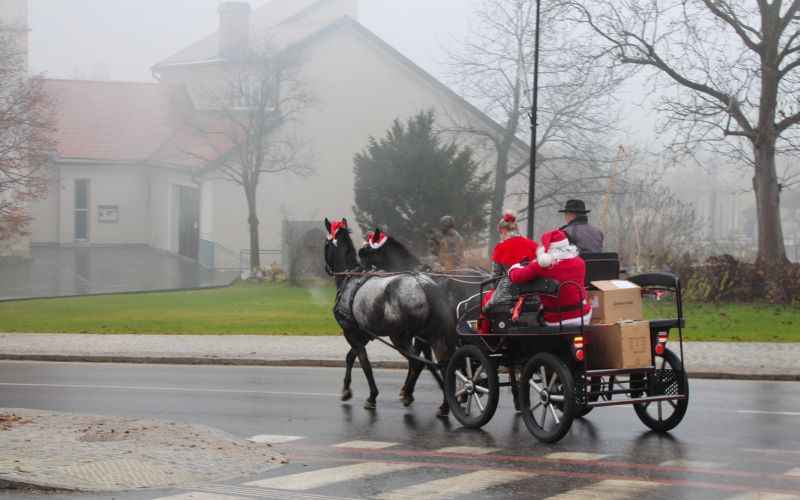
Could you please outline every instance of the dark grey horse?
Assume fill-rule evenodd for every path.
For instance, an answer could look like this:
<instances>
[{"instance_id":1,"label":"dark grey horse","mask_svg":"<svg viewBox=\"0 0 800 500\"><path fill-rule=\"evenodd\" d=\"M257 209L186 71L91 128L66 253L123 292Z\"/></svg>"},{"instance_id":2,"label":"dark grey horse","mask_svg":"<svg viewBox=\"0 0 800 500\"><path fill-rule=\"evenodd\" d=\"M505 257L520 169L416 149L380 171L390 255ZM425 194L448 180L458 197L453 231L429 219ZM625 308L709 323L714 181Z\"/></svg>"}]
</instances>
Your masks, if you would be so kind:
<instances>
[{"instance_id":1,"label":"dark grey horse","mask_svg":"<svg viewBox=\"0 0 800 500\"><path fill-rule=\"evenodd\" d=\"M338 313L336 318L351 349L347 357L347 370L344 382L343 396L349 392L351 369L355 356L359 359L370 387L370 395L364 404L365 408L375 408L378 393L365 345L376 336L387 336L400 352L416 354L419 350L413 346L416 337L431 347L441 365L439 369L443 376L445 363L455 350L455 325L441 290L431 279L416 273L404 273L388 277L374 276L367 279L363 276L338 274L363 271L357 260L355 248L348 232L346 219L333 223L325 219L328 236L324 251L326 268L336 276L337 304L342 300L353 301L346 308L346 314ZM409 357L409 372L402 392L410 396L417 379L425 365L422 361ZM443 402L436 415L443 416L449 413L447 401L443 394ZM365 280L350 299L348 291L353 290L354 280Z\"/></svg>"}]
</instances>

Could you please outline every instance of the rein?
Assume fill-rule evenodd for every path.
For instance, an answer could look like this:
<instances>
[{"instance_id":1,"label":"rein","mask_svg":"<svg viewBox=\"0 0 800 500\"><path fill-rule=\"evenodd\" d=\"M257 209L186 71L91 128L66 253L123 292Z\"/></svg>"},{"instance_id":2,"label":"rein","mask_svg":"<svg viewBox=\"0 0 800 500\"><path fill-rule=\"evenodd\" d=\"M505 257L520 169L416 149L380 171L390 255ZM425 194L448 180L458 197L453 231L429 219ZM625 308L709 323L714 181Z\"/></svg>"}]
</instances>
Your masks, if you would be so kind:
<instances>
[{"instance_id":1,"label":"rein","mask_svg":"<svg viewBox=\"0 0 800 500\"><path fill-rule=\"evenodd\" d=\"M475 269L457 269L451 272L409 271L386 272L382 271L348 271L338 272L328 271L329 276L365 276L388 277L413 273L436 277L444 277L460 283L469 284L480 284L488 274L482 271ZM457 274L457 272L474 271L480 272L483 276L477 276L466 274Z\"/></svg>"}]
</instances>

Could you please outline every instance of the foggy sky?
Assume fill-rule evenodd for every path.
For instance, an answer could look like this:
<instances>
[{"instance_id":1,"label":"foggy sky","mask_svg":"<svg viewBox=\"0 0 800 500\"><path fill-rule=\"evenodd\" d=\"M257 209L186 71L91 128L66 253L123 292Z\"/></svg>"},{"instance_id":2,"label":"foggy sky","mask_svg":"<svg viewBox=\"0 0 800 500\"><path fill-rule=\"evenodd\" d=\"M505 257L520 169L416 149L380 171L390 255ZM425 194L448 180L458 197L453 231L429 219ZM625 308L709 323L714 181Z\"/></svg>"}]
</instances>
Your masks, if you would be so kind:
<instances>
[{"instance_id":1,"label":"foggy sky","mask_svg":"<svg viewBox=\"0 0 800 500\"><path fill-rule=\"evenodd\" d=\"M155 63L216 30L218 25L217 0L28 0L29 9L31 69L35 72L46 72L48 77L129 81L153 81L149 68ZM472 4L470 0L359 0L359 21L398 50L438 78L443 76L436 62L444 57L441 45L465 32ZM250 0L254 10L269 0Z\"/></svg>"}]
</instances>

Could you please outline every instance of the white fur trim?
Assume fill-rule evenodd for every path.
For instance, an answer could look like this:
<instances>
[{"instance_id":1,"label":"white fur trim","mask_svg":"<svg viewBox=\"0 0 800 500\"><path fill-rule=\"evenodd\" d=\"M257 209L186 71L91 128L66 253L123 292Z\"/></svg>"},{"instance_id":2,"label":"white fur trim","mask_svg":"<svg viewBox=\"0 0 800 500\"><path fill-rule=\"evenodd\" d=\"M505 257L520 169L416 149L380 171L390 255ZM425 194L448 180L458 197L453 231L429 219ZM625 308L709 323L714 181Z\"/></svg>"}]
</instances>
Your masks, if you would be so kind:
<instances>
[{"instance_id":1,"label":"white fur trim","mask_svg":"<svg viewBox=\"0 0 800 500\"><path fill-rule=\"evenodd\" d=\"M537 259L539 266L543 268L547 268L551 266L553 263L553 259L550 255L546 253L543 253L537 257Z\"/></svg>"},{"instance_id":2,"label":"white fur trim","mask_svg":"<svg viewBox=\"0 0 800 500\"><path fill-rule=\"evenodd\" d=\"M559 241L551 241L549 245L549 249L555 249L564 248L568 246L569 246L569 241L566 239Z\"/></svg>"},{"instance_id":3,"label":"white fur trim","mask_svg":"<svg viewBox=\"0 0 800 500\"><path fill-rule=\"evenodd\" d=\"M380 248L388 241L388 237L384 234L380 240L377 244L372 242L373 241L368 241L369 247L375 250Z\"/></svg>"}]
</instances>

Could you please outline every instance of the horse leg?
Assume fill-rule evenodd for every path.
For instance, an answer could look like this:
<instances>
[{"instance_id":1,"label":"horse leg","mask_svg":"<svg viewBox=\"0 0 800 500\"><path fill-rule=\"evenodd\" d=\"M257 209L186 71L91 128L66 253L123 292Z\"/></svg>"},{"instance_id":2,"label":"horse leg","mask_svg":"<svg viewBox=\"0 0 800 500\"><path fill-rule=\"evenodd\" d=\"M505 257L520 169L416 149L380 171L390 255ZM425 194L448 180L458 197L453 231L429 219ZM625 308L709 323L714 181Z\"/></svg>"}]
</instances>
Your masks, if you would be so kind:
<instances>
[{"instance_id":1,"label":"horse leg","mask_svg":"<svg viewBox=\"0 0 800 500\"><path fill-rule=\"evenodd\" d=\"M414 401L413 392L417 381L424 367L424 363L419 360L408 358L409 368L405 382L399 396L403 406L408 406ZM426 359L430 359L430 347L423 342L415 340L413 344L413 348L412 353L418 356L424 351Z\"/></svg>"},{"instance_id":2,"label":"horse leg","mask_svg":"<svg viewBox=\"0 0 800 500\"><path fill-rule=\"evenodd\" d=\"M365 345L353 346L357 351L357 356L361 364L370 389L370 395L364 403L364 409L372 409L376 408L376 399L379 392L375 382L371 365L367 355Z\"/></svg>"},{"instance_id":3,"label":"horse leg","mask_svg":"<svg viewBox=\"0 0 800 500\"><path fill-rule=\"evenodd\" d=\"M447 400L446 391L442 382L443 404L437 409L436 416L439 417L445 417L449 415L449 405ZM439 377L444 378L446 374L446 363L439 368L440 372Z\"/></svg>"},{"instance_id":4,"label":"horse leg","mask_svg":"<svg viewBox=\"0 0 800 500\"><path fill-rule=\"evenodd\" d=\"M520 411L519 400L518 398L519 390L518 384L516 378L516 368L513 364L509 366L509 378L510 384L513 400L514 406L516 411Z\"/></svg>"},{"instance_id":5,"label":"horse leg","mask_svg":"<svg viewBox=\"0 0 800 500\"><path fill-rule=\"evenodd\" d=\"M346 401L352 398L352 392L350 388L351 380L351 374L354 363L357 356L357 352L352 346L346 356L346 371L344 379L344 383L343 388L341 394L341 400Z\"/></svg>"}]
</instances>

